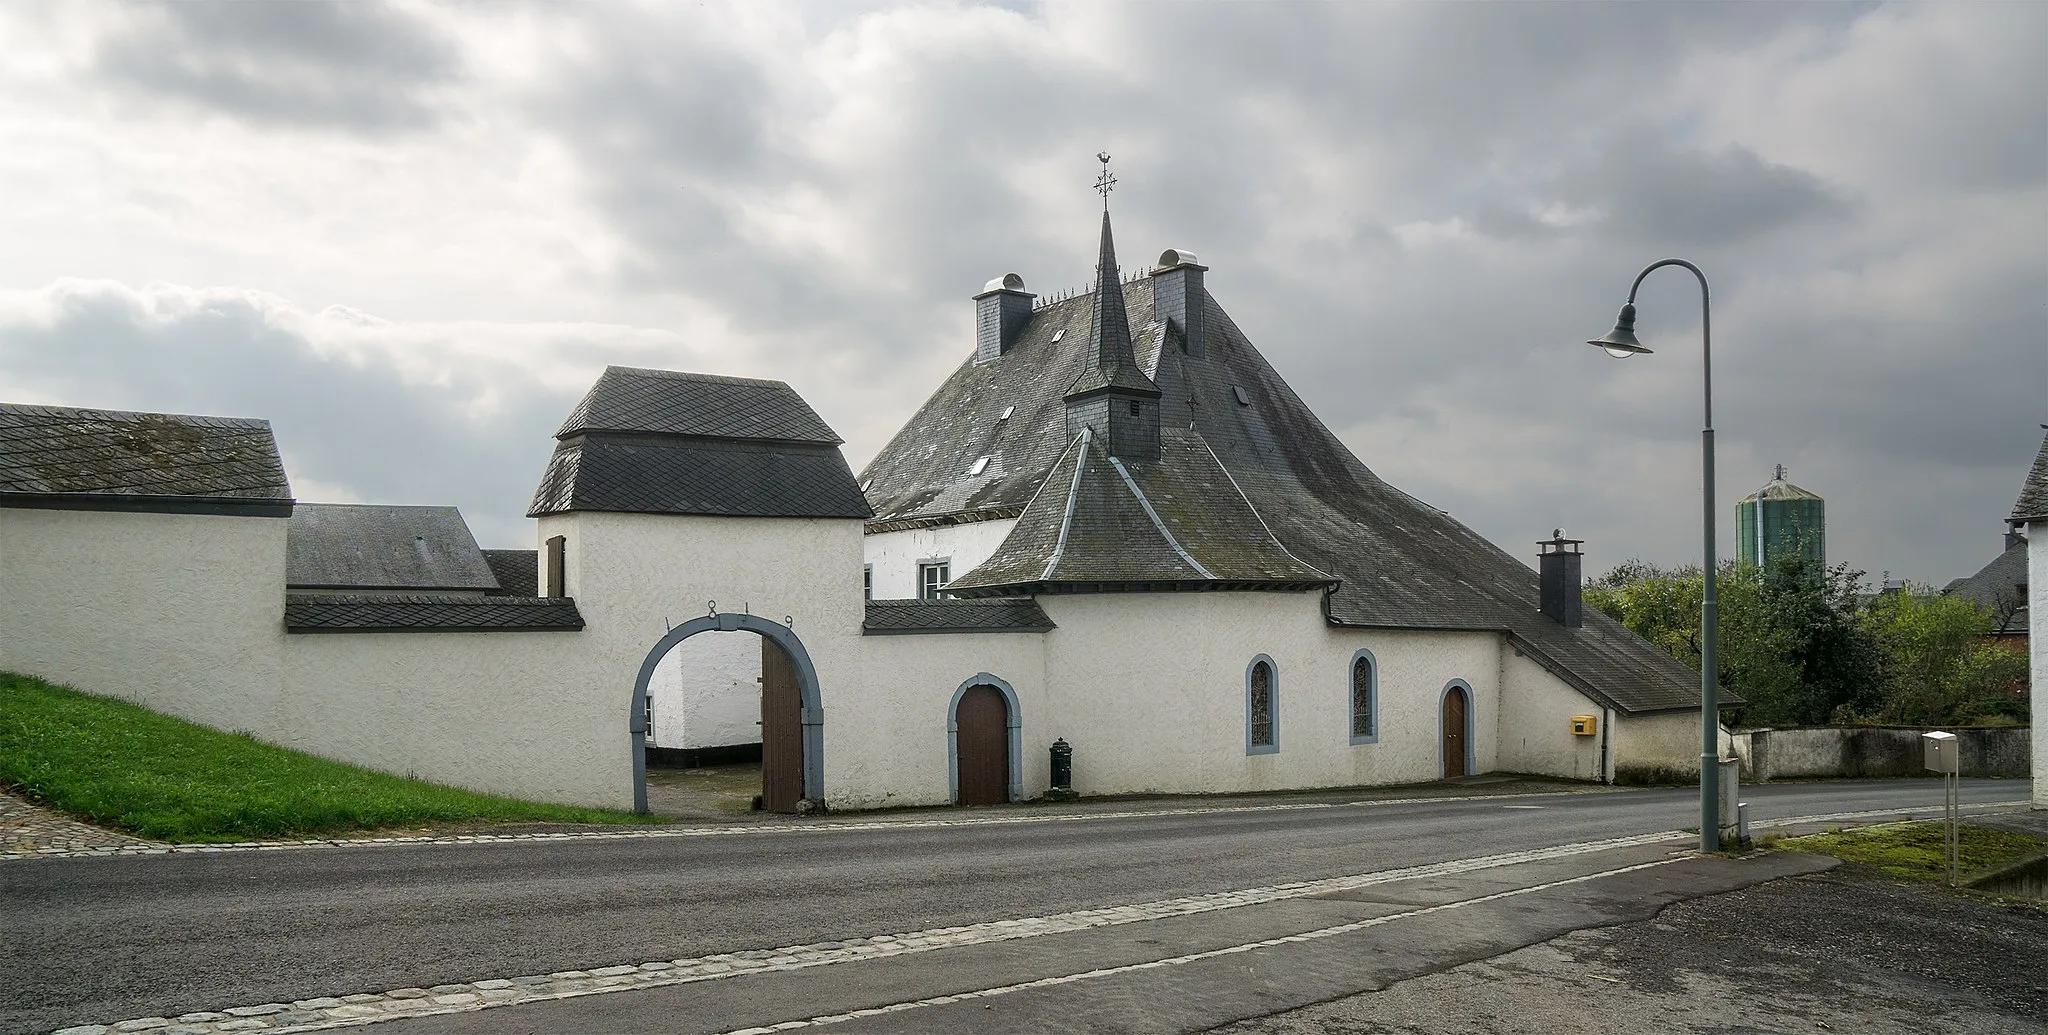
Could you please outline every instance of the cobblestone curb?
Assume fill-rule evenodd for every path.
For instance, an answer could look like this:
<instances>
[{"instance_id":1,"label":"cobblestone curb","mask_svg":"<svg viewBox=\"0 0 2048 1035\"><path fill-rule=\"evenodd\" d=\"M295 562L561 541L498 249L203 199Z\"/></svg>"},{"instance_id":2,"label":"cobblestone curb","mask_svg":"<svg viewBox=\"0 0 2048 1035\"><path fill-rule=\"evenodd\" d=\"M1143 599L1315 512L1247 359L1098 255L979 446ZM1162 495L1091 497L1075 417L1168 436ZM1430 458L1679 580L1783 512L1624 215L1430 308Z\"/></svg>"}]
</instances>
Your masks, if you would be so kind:
<instances>
[{"instance_id":1,"label":"cobblestone curb","mask_svg":"<svg viewBox=\"0 0 2048 1035\"><path fill-rule=\"evenodd\" d=\"M88 856L166 847L157 843L82 823L36 805L15 794L0 789L0 859L45 857L50 856L65 857Z\"/></svg>"},{"instance_id":2,"label":"cobblestone curb","mask_svg":"<svg viewBox=\"0 0 2048 1035\"><path fill-rule=\"evenodd\" d=\"M1556 792L1538 792L1533 794L1403 798L1344 802L1291 803L1104 812L991 816L950 819L839 821L830 820L768 825L641 828L569 832L313 839L212 844L169 844L147 841L75 824L114 840L88 847L16 850L0 845L0 861L36 859L231 853L317 848L482 844L592 840L623 840L841 832L1077 822L1171 816L1374 807L1547 796Z\"/></svg>"},{"instance_id":3,"label":"cobblestone curb","mask_svg":"<svg viewBox=\"0 0 2048 1035\"><path fill-rule=\"evenodd\" d=\"M1041 916L818 943L417 988L246 1006L167 1017L152 1017L63 1028L53 1035L89 1035L149 1031L167 1035L223 1035L237 1031L301 1032L721 979L743 974L783 972L857 960L881 958L1163 919L1411 880L1669 842L1688 836L1682 830L1338 877Z\"/></svg>"}]
</instances>

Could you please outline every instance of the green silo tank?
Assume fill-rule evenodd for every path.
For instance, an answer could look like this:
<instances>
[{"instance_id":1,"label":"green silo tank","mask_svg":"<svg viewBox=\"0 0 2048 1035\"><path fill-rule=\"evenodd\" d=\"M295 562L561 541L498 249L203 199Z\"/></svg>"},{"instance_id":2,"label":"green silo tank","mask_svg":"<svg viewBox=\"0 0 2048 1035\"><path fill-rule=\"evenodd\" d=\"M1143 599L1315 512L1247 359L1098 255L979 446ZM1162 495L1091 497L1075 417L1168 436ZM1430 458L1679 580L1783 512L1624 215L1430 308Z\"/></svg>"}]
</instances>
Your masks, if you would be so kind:
<instances>
[{"instance_id":1,"label":"green silo tank","mask_svg":"<svg viewBox=\"0 0 2048 1035\"><path fill-rule=\"evenodd\" d=\"M1737 503L1738 556L1742 562L1763 566L1782 556L1801 555L1817 567L1825 566L1825 505L1822 496L1787 482L1784 465L1778 465L1771 482Z\"/></svg>"}]
</instances>

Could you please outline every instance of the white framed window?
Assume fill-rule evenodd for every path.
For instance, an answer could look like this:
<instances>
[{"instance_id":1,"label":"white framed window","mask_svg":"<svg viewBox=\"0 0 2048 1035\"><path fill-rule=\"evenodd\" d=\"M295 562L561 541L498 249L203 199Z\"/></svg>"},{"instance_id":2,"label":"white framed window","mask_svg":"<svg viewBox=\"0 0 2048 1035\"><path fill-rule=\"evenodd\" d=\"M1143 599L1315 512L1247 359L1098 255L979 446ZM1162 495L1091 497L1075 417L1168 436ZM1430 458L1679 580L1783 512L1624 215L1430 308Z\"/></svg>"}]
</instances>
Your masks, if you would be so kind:
<instances>
[{"instance_id":1,"label":"white framed window","mask_svg":"<svg viewBox=\"0 0 2048 1035\"><path fill-rule=\"evenodd\" d=\"M950 583L950 567L949 560L940 560L919 563L919 599L939 599L941 591Z\"/></svg>"},{"instance_id":2,"label":"white framed window","mask_svg":"<svg viewBox=\"0 0 2048 1035\"><path fill-rule=\"evenodd\" d=\"M872 588L873 574L872 569L872 565L863 565L863 590L864 600L873 600Z\"/></svg>"},{"instance_id":3,"label":"white framed window","mask_svg":"<svg viewBox=\"0 0 2048 1035\"><path fill-rule=\"evenodd\" d=\"M1279 720L1277 667L1269 656L1261 654L1253 659L1246 672L1246 754L1262 754L1277 753L1279 749L1278 738Z\"/></svg>"}]
</instances>

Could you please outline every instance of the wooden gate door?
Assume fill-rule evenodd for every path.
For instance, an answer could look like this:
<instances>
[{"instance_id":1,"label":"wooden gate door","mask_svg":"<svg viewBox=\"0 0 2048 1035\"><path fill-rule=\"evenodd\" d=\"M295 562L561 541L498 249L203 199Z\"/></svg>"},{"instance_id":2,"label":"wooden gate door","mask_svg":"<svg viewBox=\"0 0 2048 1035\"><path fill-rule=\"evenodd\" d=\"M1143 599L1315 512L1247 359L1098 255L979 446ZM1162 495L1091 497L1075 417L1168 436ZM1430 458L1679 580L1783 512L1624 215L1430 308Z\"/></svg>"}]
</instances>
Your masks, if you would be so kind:
<instances>
[{"instance_id":1,"label":"wooden gate door","mask_svg":"<svg viewBox=\"0 0 2048 1035\"><path fill-rule=\"evenodd\" d=\"M1007 704L1001 692L991 685L975 685L962 695L956 710L956 757L959 803L965 805L1001 804L1009 801L1009 720Z\"/></svg>"},{"instance_id":2,"label":"wooden gate door","mask_svg":"<svg viewBox=\"0 0 2048 1035\"><path fill-rule=\"evenodd\" d=\"M1466 764L1467 753L1466 736L1468 702L1464 690L1460 687L1453 687L1445 694L1442 712L1442 746L1444 778L1468 776Z\"/></svg>"},{"instance_id":3,"label":"wooden gate door","mask_svg":"<svg viewBox=\"0 0 2048 1035\"><path fill-rule=\"evenodd\" d=\"M761 720L762 730L762 808L767 811L795 812L804 794L804 764L802 738L802 701L794 665L786 652L772 640L762 636Z\"/></svg>"}]
</instances>

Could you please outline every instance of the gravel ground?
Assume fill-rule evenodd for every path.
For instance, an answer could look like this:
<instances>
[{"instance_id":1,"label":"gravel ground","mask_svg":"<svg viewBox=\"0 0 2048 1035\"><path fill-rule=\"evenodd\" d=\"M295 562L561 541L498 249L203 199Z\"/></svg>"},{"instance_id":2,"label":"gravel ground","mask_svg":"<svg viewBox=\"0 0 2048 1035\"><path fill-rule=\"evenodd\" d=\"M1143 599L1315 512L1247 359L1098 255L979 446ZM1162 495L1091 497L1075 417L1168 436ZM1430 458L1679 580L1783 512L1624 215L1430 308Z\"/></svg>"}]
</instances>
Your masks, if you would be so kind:
<instances>
[{"instance_id":1,"label":"gravel ground","mask_svg":"<svg viewBox=\"0 0 2048 1035\"><path fill-rule=\"evenodd\" d=\"M1886 1035L2048 1033L2048 908L2003 904L1843 868L1673 905L1653 920L1578 932L1508 954L1393 985L1387 989L1215 1029L1229 1035L1488 1035L1539 1031L1551 1035L1632 1032L1738 1033L1839 1031Z\"/></svg>"}]
</instances>

